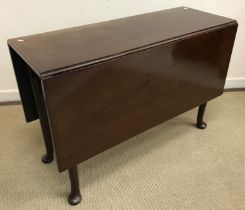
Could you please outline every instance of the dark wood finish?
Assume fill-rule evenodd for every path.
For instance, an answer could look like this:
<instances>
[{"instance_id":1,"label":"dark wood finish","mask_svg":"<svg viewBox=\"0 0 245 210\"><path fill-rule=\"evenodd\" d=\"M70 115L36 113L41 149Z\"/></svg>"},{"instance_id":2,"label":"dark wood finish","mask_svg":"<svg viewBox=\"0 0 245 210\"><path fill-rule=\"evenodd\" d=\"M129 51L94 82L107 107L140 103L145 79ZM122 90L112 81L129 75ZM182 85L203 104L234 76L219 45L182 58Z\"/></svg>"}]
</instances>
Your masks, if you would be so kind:
<instances>
[{"instance_id":1,"label":"dark wood finish","mask_svg":"<svg viewBox=\"0 0 245 210\"><path fill-rule=\"evenodd\" d=\"M9 106L14 105L22 105L22 102L18 100L16 101L12 101L0 102L0 106L7 106L11 105ZM227 88L229 89L224 89L224 92L236 92L245 91L245 88Z\"/></svg>"},{"instance_id":2,"label":"dark wood finish","mask_svg":"<svg viewBox=\"0 0 245 210\"><path fill-rule=\"evenodd\" d=\"M164 43L189 37L207 30L214 29L225 26L228 24L233 24L237 21L234 20L188 8L187 10L182 6L177 8L140 15L99 23L45 33L8 40L8 44L15 49L35 72L42 77L59 73L84 66L107 60L142 49ZM19 43L18 40L24 40Z\"/></svg>"},{"instance_id":3,"label":"dark wood finish","mask_svg":"<svg viewBox=\"0 0 245 210\"><path fill-rule=\"evenodd\" d=\"M38 115L36 106L34 98L34 94L32 90L32 88L27 69L27 65L26 64L16 52L10 47L9 48L9 49L14 69L17 83L21 99L24 112L27 123L37 119L38 119Z\"/></svg>"},{"instance_id":4,"label":"dark wood finish","mask_svg":"<svg viewBox=\"0 0 245 210\"><path fill-rule=\"evenodd\" d=\"M204 122L203 119L207 103L203 103L205 104L200 105L198 111L197 119L197 123L196 126L200 129L205 129L207 127L207 123Z\"/></svg>"},{"instance_id":5,"label":"dark wood finish","mask_svg":"<svg viewBox=\"0 0 245 210\"><path fill-rule=\"evenodd\" d=\"M71 72L52 77L43 81L44 88L55 147L59 170L62 171L83 161L125 140L165 121L212 99L222 94L236 29L236 25L234 25L177 42L162 45L118 58Z\"/></svg>"},{"instance_id":6,"label":"dark wood finish","mask_svg":"<svg viewBox=\"0 0 245 210\"><path fill-rule=\"evenodd\" d=\"M79 186L79 182L77 166L74 167L69 169L68 170L69 176L71 187L71 192L68 197L68 202L72 205L76 205L81 202L82 197L81 196Z\"/></svg>"},{"instance_id":7,"label":"dark wood finish","mask_svg":"<svg viewBox=\"0 0 245 210\"><path fill-rule=\"evenodd\" d=\"M230 19L187 8L180 7L173 9L100 23L8 40L11 55L27 121L37 119L39 115L48 155L45 160L47 162L52 159L53 149L52 142L54 146L59 172L68 169L71 183L71 193L68 199L71 205L79 203L81 199L77 171L77 164L142 132L195 107L200 105L197 120L197 126L204 128L203 116L207 102L223 93L224 86L238 24L235 20Z\"/></svg>"},{"instance_id":8,"label":"dark wood finish","mask_svg":"<svg viewBox=\"0 0 245 210\"><path fill-rule=\"evenodd\" d=\"M41 127L44 139L46 151L46 154L43 155L42 160L43 163L48 163L52 162L53 158L53 145L52 140L51 133L48 120L47 113L45 105L45 101L43 95L43 93L40 80L30 71L29 72L29 76L34 94L36 105L39 116Z\"/></svg>"}]
</instances>

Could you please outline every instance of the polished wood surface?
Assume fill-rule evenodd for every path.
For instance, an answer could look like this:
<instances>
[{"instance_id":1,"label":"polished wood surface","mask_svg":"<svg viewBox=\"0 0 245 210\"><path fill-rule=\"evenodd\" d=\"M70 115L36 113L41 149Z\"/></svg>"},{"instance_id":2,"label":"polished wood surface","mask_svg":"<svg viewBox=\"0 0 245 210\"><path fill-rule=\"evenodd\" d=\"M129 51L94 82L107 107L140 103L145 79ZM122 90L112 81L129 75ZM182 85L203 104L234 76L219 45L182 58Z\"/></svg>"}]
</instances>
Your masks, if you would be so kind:
<instances>
[{"instance_id":1,"label":"polished wood surface","mask_svg":"<svg viewBox=\"0 0 245 210\"><path fill-rule=\"evenodd\" d=\"M196 124L197 128L201 129L205 129L207 127L207 123L203 122L205 121L203 120L206 107L207 103L203 103L205 104L200 105L198 111L197 119L197 123Z\"/></svg>"},{"instance_id":2,"label":"polished wood surface","mask_svg":"<svg viewBox=\"0 0 245 210\"><path fill-rule=\"evenodd\" d=\"M69 176L71 187L71 192L68 197L68 200L69 204L74 205L76 205L81 202L82 198L81 194L80 193L79 183L78 172L77 166L76 166L74 167L73 167L69 169L68 170Z\"/></svg>"},{"instance_id":3,"label":"polished wood surface","mask_svg":"<svg viewBox=\"0 0 245 210\"><path fill-rule=\"evenodd\" d=\"M9 47L26 119L29 122L39 118L43 132L47 153L43 160L47 163L53 160L53 145L57 161L58 168L60 172L68 169L71 186L71 191L68 200L71 205L75 205L81 201L77 164L138 134L195 107L199 106L197 121L197 128L205 128L206 124L203 121L206 103L210 100L222 94L238 25L235 20L230 19L187 8L182 7L173 9L79 27L7 40Z\"/></svg>"},{"instance_id":4,"label":"polished wood surface","mask_svg":"<svg viewBox=\"0 0 245 210\"><path fill-rule=\"evenodd\" d=\"M106 60L126 54L130 52L159 44L181 39L186 38L195 33L203 32L212 29L217 29L225 25L237 22L231 19L203 12L189 8L180 7L172 9L151 13L124 18L110 21L62 30L23 37L8 40L8 44L14 49L37 74L43 77L70 70Z\"/></svg>"},{"instance_id":5,"label":"polished wood surface","mask_svg":"<svg viewBox=\"0 0 245 210\"><path fill-rule=\"evenodd\" d=\"M21 58L10 46L9 49L15 74L18 87L20 96L22 102L22 106L24 110L25 118L27 122L30 122L39 118L35 101L32 87L26 63Z\"/></svg>"},{"instance_id":6,"label":"polished wood surface","mask_svg":"<svg viewBox=\"0 0 245 210\"><path fill-rule=\"evenodd\" d=\"M45 145L46 151L42 158L43 163L49 163L53 161L53 145L52 141L51 132L49 124L47 112L46 108L45 101L42 89L40 80L34 74L31 70L32 69L28 68L29 78L31 82L32 88L34 95L36 106L38 113L40 121L41 127Z\"/></svg>"},{"instance_id":7,"label":"polished wood surface","mask_svg":"<svg viewBox=\"0 0 245 210\"><path fill-rule=\"evenodd\" d=\"M62 171L103 151L133 136L214 98L222 94L237 26L233 25L228 27L183 40L155 47L105 62L87 67L80 70L55 76L44 80L43 84L55 148L59 170Z\"/></svg>"}]
</instances>

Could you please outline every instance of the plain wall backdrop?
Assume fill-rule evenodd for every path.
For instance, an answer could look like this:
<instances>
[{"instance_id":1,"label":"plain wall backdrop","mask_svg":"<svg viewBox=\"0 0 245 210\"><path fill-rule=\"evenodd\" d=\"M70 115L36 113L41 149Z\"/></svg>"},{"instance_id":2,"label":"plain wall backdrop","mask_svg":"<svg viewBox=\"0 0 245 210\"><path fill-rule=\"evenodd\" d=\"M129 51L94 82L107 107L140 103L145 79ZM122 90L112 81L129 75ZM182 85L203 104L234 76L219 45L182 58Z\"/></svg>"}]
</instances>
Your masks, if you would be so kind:
<instances>
[{"instance_id":1,"label":"plain wall backdrop","mask_svg":"<svg viewBox=\"0 0 245 210\"><path fill-rule=\"evenodd\" d=\"M44 0L40 1L26 0L22 1L4 0L0 0L1 5L0 12L0 97L0 101L5 101L20 100L7 45L7 39L27 35L65 28L114 19L166 9L181 6L185 6L232 18L237 20L239 24L239 28L231 61L227 80L226 84L226 88L234 88L245 87L245 10L245 0L217 0L213 1L201 0L174 0L170 1L164 0L153 0L149 1L143 0L91 0L87 1L83 0Z\"/></svg>"}]
</instances>

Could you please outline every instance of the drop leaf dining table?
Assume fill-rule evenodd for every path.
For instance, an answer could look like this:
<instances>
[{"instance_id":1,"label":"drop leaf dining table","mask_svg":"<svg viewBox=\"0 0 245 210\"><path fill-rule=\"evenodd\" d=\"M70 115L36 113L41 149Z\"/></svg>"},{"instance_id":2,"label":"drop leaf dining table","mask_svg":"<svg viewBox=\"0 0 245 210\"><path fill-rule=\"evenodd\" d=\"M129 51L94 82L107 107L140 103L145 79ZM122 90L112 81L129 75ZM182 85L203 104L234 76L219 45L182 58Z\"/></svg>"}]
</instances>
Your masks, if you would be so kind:
<instances>
[{"instance_id":1,"label":"drop leaf dining table","mask_svg":"<svg viewBox=\"0 0 245 210\"><path fill-rule=\"evenodd\" d=\"M26 121L31 122L39 118L46 148L46 153L42 158L43 163L50 163L55 155L59 172L68 170L70 179L71 189L68 200L71 205L78 204L81 200L77 164L90 158L134 136L189 110L199 106L196 125L201 129L206 128L206 124L203 120L204 111L208 101L222 94L238 25L238 21L185 7L179 7L171 9L82 26L33 35L9 39L8 44Z\"/></svg>"}]
</instances>

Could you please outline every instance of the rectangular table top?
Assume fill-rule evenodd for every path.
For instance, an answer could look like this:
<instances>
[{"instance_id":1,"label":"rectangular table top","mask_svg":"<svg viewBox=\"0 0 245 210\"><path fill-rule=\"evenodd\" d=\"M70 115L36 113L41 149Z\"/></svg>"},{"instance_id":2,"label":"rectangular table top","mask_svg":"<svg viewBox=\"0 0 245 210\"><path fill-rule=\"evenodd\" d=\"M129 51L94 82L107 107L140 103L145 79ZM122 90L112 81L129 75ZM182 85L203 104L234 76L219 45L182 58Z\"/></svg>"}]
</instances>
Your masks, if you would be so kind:
<instances>
[{"instance_id":1,"label":"rectangular table top","mask_svg":"<svg viewBox=\"0 0 245 210\"><path fill-rule=\"evenodd\" d=\"M184 7L177 8L140 15L98 23L44 33L16 38L8 40L8 45L13 48L40 77L45 77L103 61L130 53L136 51L141 50L161 44L188 37L207 30L214 30L220 27L236 22L235 20Z\"/></svg>"}]
</instances>

